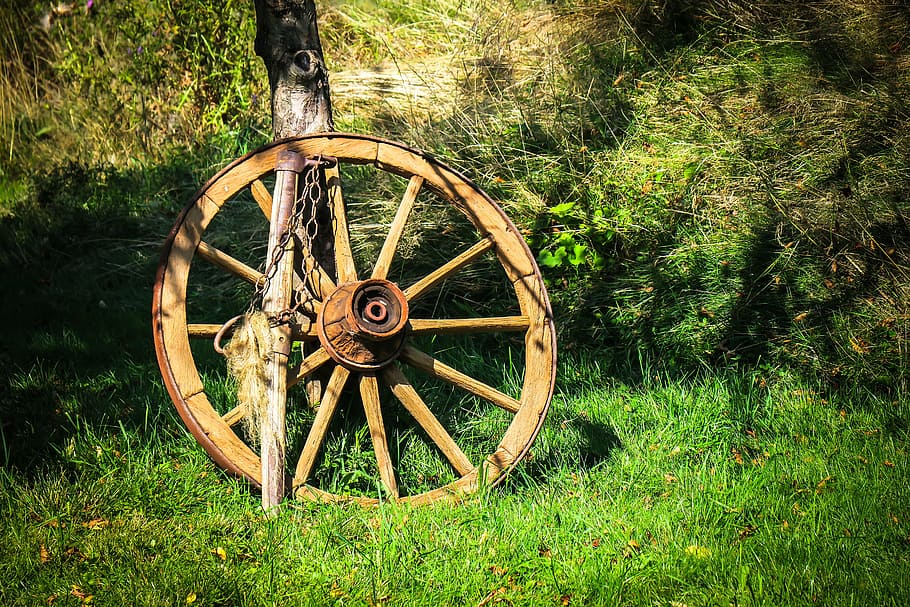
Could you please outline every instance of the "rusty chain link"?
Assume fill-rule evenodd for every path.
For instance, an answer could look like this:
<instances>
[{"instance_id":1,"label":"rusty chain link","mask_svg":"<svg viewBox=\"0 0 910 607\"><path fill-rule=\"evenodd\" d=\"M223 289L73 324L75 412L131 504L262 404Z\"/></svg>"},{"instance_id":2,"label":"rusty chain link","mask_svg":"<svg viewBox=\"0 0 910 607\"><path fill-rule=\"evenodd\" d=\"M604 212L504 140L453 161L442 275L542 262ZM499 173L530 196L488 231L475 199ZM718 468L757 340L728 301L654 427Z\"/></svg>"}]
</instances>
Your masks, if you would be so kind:
<instances>
[{"instance_id":1,"label":"rusty chain link","mask_svg":"<svg viewBox=\"0 0 910 607\"><path fill-rule=\"evenodd\" d=\"M302 260L303 286L300 290L295 289L293 294L294 304L269 318L269 324L273 327L288 323L308 299L317 299L306 283L318 282L318 267L313 252L313 246L319 234L317 215L321 203L326 201L322 170L334 166L337 162L334 158L319 156L315 158L305 158L306 170L298 176L298 197L294 204L294 210L273 251L272 257L268 262L249 304L248 313L262 307L262 299L288 247L290 240L298 233L302 240L300 246L304 256L312 257L311 269L307 270L307 260Z\"/></svg>"}]
</instances>

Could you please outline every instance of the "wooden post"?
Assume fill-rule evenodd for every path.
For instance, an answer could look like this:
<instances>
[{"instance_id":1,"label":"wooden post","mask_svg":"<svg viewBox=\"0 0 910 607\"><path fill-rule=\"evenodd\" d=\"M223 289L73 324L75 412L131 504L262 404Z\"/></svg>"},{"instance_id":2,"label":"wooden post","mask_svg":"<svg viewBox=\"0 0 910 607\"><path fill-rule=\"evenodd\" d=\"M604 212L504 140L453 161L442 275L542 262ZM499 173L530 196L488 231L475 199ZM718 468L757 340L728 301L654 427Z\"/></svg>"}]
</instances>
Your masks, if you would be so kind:
<instances>
[{"instance_id":1,"label":"wooden post","mask_svg":"<svg viewBox=\"0 0 910 607\"><path fill-rule=\"evenodd\" d=\"M318 32L315 0L255 0L257 27L254 50L265 62L270 82L273 138L277 139L334 130L327 73ZM267 428L263 428L262 445L263 508L267 510L279 504L284 491L284 453L286 388L277 385L287 381L281 374L286 371L287 356L283 357L284 367L277 362L281 355L276 354L276 363L270 375L275 383L271 391ZM318 213L319 235L316 243L311 243L313 256L328 270L334 268L331 218ZM322 397L322 382L314 378L307 378L306 389L311 403L317 403ZM275 194L275 208L279 207L278 192L282 184L280 171ZM293 281L293 265L284 266L289 281ZM296 185L297 175L289 172L288 177ZM291 343L289 332L287 338L288 353ZM273 212L272 231L276 226ZM301 233L299 240L306 243ZM270 437L267 447L266 434Z\"/></svg>"},{"instance_id":2,"label":"wooden post","mask_svg":"<svg viewBox=\"0 0 910 607\"><path fill-rule=\"evenodd\" d=\"M288 232L296 201L299 175L304 169L304 158L294 152L286 151L279 156L276 171L276 181L270 223L270 231L267 252L267 273L268 281L263 297L263 311L269 319L279 321L271 330L273 350L267 364L268 390L268 403L266 413L263 417L261 432L262 491L262 506L266 512L279 505L285 494L286 408L288 361L292 344L292 327L282 317L290 305L293 285L294 249L293 237Z\"/></svg>"}]
</instances>

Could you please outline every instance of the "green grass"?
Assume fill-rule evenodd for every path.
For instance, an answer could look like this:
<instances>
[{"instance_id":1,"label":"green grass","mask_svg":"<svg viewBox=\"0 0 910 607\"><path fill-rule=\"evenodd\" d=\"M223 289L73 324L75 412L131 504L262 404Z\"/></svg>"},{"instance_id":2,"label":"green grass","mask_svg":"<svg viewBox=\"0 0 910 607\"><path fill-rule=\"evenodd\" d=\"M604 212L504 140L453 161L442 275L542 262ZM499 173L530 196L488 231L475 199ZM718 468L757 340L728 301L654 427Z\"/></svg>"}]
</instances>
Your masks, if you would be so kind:
<instances>
[{"instance_id":1,"label":"green grass","mask_svg":"<svg viewBox=\"0 0 910 607\"><path fill-rule=\"evenodd\" d=\"M356 507L289 503L276 517L263 517L255 491L216 468L184 428L165 394L153 355L148 307L160 243L191 193L225 162L269 138L264 68L252 52L253 14L249 2L96 3L89 15L77 9L39 28L43 8L0 0L0 368L0 599L8 605L904 605L910 602L910 397L908 393L908 133L906 15L887 3L673 2L329 2L319 5L339 127L397 138L439 154L473 177L508 209L543 264L560 330L560 377L549 417L529 456L504 484L457 505ZM458 366L507 388L516 381L509 362L459 345ZM345 467L372 458L363 436L337 435L352 450L324 478L342 488L376 481ZM388 184L373 187L357 176L351 198L382 206ZM481 442L489 429L472 419L460 432ZM412 451L427 476L438 467L433 455ZM446 292L465 306L476 297L461 287ZM363 234L356 246L367 257L375 244Z\"/></svg>"},{"instance_id":2,"label":"green grass","mask_svg":"<svg viewBox=\"0 0 910 607\"><path fill-rule=\"evenodd\" d=\"M907 439L908 403L883 402L861 389L832 394L787 378L711 377L683 381L649 377L635 382L604 374L590 361L573 359L562 366L565 388L558 393L551 416L530 458L504 486L456 506L362 508L289 504L275 519L262 517L255 494L213 468L169 411L149 403L151 419L63 423L55 464L2 473L3 594L8 604L39 604L56 595L62 604L78 604L77 593L92 595L94 604L184 604L194 595L198 604L477 604L487 597L522 604L626 604L903 604L910 590L903 575L910 553ZM104 406L109 393L136 379L117 369L102 397L81 397L87 406ZM33 374L32 387L62 382L59 374ZM154 372L150 360L135 364L138 376Z\"/></svg>"}]
</instances>

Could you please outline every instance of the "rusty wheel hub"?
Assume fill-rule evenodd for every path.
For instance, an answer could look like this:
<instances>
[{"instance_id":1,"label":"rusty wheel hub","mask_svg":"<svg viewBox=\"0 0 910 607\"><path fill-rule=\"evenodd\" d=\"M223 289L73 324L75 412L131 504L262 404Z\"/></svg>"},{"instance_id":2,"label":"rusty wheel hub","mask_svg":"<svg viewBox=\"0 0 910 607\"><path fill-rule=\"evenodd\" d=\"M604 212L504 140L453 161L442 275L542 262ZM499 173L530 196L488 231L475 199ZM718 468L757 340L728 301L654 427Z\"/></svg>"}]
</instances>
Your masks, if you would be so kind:
<instances>
[{"instance_id":1,"label":"rusty wheel hub","mask_svg":"<svg viewBox=\"0 0 910 607\"><path fill-rule=\"evenodd\" d=\"M341 285L325 300L317 321L317 329L321 344L336 362L352 370L376 370L392 362L398 355L404 345L408 323L408 305L404 294L394 283L379 279L371 279Z\"/></svg>"}]
</instances>

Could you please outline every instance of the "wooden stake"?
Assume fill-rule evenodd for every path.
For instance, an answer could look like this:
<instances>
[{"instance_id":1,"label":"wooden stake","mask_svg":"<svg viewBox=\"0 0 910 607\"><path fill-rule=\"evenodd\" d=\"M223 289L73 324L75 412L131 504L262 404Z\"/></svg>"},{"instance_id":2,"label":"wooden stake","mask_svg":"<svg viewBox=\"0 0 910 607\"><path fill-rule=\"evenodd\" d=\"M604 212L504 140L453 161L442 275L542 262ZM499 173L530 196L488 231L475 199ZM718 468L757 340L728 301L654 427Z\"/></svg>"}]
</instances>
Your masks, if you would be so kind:
<instances>
[{"instance_id":1,"label":"wooden stake","mask_svg":"<svg viewBox=\"0 0 910 607\"><path fill-rule=\"evenodd\" d=\"M263 310L270 319L278 318L290 305L293 284L293 256L294 240L288 236L289 223L292 217L297 196L297 184L299 173L303 171L304 158L295 152L285 150L278 158L274 199L271 215L266 274L269 278L263 297ZM291 326L287 323L281 323L272 328L273 353L268 362L268 403L261 430L262 506L266 512L279 505L285 494L286 406L288 363L292 342ZM267 267L274 264L274 269Z\"/></svg>"}]
</instances>

